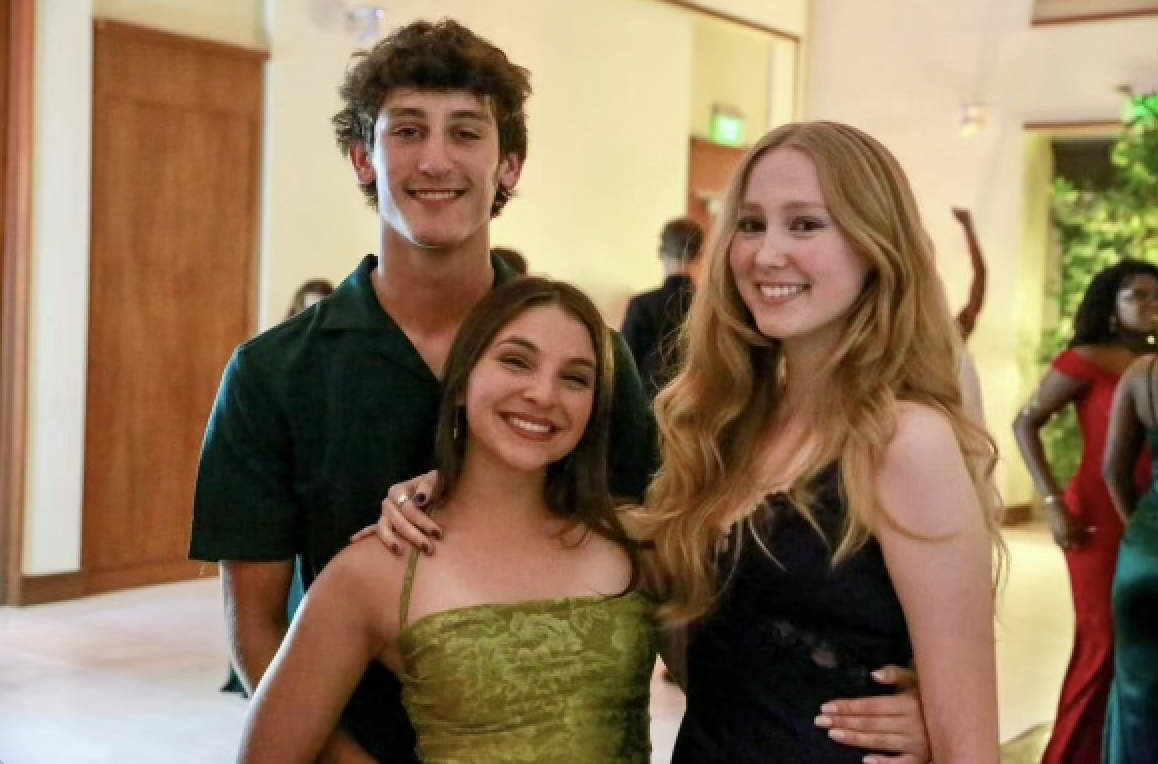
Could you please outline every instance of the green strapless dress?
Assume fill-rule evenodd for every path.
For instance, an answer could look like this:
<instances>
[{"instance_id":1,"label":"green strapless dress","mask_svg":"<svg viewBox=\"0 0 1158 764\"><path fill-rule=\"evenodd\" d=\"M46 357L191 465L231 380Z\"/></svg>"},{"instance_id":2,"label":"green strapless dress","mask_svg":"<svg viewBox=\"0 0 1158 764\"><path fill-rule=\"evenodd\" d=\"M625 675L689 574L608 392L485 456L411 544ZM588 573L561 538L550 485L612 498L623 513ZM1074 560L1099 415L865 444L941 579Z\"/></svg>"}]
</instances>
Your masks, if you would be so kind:
<instances>
[{"instance_id":1,"label":"green strapless dress","mask_svg":"<svg viewBox=\"0 0 1158 764\"><path fill-rule=\"evenodd\" d=\"M402 699L417 734L417 753L423 764L650 764L650 681L656 658L657 634L653 605L640 592L617 597L594 596L475 606L434 613L408 623L410 593L418 555L411 554L401 604Z\"/></svg>"}]
</instances>

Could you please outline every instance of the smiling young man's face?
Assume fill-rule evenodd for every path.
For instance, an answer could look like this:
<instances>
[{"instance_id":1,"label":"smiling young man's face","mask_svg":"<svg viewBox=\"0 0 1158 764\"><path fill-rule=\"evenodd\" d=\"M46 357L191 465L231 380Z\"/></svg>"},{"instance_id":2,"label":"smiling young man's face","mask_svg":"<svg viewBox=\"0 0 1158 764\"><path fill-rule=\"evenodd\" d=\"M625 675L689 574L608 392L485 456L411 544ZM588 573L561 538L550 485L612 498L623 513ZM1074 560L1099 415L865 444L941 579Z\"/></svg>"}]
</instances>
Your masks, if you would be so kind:
<instances>
[{"instance_id":1,"label":"smiling young man's face","mask_svg":"<svg viewBox=\"0 0 1158 764\"><path fill-rule=\"evenodd\" d=\"M360 183L377 182L380 216L393 233L420 248L436 250L455 248L485 234L498 185L513 189L521 171L521 160L515 155L500 156L496 119L485 100L466 91L433 91L400 88L390 93L381 107L375 127L374 147L368 156L354 152L354 164Z\"/></svg>"}]
</instances>

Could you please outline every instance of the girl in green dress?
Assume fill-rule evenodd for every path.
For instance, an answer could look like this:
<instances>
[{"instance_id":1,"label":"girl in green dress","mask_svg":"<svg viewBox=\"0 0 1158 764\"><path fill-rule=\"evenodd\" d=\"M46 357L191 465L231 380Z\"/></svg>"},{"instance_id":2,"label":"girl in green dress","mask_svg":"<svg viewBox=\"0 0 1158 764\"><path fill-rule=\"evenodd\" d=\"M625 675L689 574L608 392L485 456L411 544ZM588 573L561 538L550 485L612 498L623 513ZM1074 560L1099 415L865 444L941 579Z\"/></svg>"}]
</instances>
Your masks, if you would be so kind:
<instances>
[{"instance_id":1,"label":"girl in green dress","mask_svg":"<svg viewBox=\"0 0 1158 764\"><path fill-rule=\"evenodd\" d=\"M417 751L424 764L570 761L606 764L650 763L649 687L657 646L652 604L638 591L635 552L612 508L607 477L607 448L613 376L608 331L593 303L571 286L538 278L524 278L493 290L467 319L448 357L436 449L445 489L434 510L447 535L435 555L396 556L378 542L355 543L335 558L311 587L289 635L256 692L244 732L239 759L243 764L308 764L317 760L368 663L378 660L398 676L404 687L403 699L418 736Z\"/></svg>"},{"instance_id":2,"label":"girl in green dress","mask_svg":"<svg viewBox=\"0 0 1158 764\"><path fill-rule=\"evenodd\" d=\"M1124 373L1113 400L1104 466L1106 483L1114 505L1125 523L1112 590L1112 607L1114 642L1114 677L1108 707L1104 739L1104 764L1152 764L1158 760L1158 616L1158 500L1158 493L1154 486L1140 493L1135 478L1135 467L1147 444L1151 455L1158 453L1158 356L1146 355L1135 361ZM1146 304L1152 313L1158 308L1158 291L1148 291Z\"/></svg>"}]
</instances>

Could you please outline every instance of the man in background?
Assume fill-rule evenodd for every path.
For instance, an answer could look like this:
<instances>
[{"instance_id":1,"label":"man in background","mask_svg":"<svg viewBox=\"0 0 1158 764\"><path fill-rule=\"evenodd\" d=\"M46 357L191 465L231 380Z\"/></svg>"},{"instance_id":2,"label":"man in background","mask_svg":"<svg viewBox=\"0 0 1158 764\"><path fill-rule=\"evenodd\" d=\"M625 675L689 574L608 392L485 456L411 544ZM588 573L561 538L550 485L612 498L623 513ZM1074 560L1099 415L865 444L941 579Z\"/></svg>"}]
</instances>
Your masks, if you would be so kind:
<instances>
[{"instance_id":1,"label":"man in background","mask_svg":"<svg viewBox=\"0 0 1158 764\"><path fill-rule=\"evenodd\" d=\"M704 238L703 228L692 219L680 218L667 223L661 232L659 253L666 275L663 285L656 289L633 297L628 304L622 332L638 367L649 399L653 400L658 391L673 377L680 364L674 354L676 347L675 338L687 315L693 294Z\"/></svg>"}]
</instances>

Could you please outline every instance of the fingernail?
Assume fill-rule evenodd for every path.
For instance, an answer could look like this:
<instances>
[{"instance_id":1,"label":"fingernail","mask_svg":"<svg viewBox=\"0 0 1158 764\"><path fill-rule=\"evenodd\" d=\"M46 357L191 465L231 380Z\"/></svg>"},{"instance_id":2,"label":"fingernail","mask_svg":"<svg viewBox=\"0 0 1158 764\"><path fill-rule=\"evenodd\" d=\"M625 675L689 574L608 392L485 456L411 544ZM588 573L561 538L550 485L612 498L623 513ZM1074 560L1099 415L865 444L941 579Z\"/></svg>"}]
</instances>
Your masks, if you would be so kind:
<instances>
[{"instance_id":1,"label":"fingernail","mask_svg":"<svg viewBox=\"0 0 1158 764\"><path fill-rule=\"evenodd\" d=\"M847 737L847 733L845 731L837 729L833 729L828 731L829 736L833 739L838 740L838 741L843 740Z\"/></svg>"},{"instance_id":2,"label":"fingernail","mask_svg":"<svg viewBox=\"0 0 1158 764\"><path fill-rule=\"evenodd\" d=\"M826 728L831 726L832 722L831 718L827 716L822 715L816 717L814 721L816 726Z\"/></svg>"},{"instance_id":3,"label":"fingernail","mask_svg":"<svg viewBox=\"0 0 1158 764\"><path fill-rule=\"evenodd\" d=\"M427 500L426 494L422 492L418 492L414 497L414 501L418 504L425 504Z\"/></svg>"},{"instance_id":4,"label":"fingernail","mask_svg":"<svg viewBox=\"0 0 1158 764\"><path fill-rule=\"evenodd\" d=\"M827 714L831 714L836 713L838 709L835 703L826 703L821 706L822 713Z\"/></svg>"},{"instance_id":5,"label":"fingernail","mask_svg":"<svg viewBox=\"0 0 1158 764\"><path fill-rule=\"evenodd\" d=\"M880 764L879 760L873 756L867 756L862 760L864 764Z\"/></svg>"},{"instance_id":6,"label":"fingernail","mask_svg":"<svg viewBox=\"0 0 1158 764\"><path fill-rule=\"evenodd\" d=\"M431 536L435 539L440 541L443 540L443 535L440 529L433 529L431 532Z\"/></svg>"},{"instance_id":7,"label":"fingernail","mask_svg":"<svg viewBox=\"0 0 1158 764\"><path fill-rule=\"evenodd\" d=\"M424 553L428 556L434 556L434 547L428 544L424 544L422 548Z\"/></svg>"},{"instance_id":8,"label":"fingernail","mask_svg":"<svg viewBox=\"0 0 1158 764\"><path fill-rule=\"evenodd\" d=\"M887 677L887 673L883 670L878 670L871 672L871 676L878 681L885 681Z\"/></svg>"}]
</instances>

